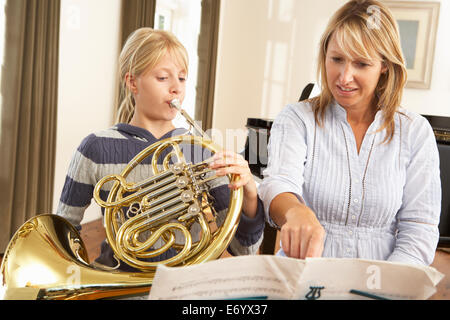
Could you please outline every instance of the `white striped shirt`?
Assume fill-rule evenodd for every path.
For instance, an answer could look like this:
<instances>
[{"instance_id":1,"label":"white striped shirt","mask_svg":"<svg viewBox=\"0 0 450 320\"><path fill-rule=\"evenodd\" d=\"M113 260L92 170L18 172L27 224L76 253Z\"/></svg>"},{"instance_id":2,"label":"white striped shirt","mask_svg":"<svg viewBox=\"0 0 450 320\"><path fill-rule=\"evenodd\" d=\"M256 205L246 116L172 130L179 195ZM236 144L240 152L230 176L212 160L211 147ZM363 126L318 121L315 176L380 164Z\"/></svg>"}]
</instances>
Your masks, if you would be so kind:
<instances>
[{"instance_id":1,"label":"white striped shirt","mask_svg":"<svg viewBox=\"0 0 450 320\"><path fill-rule=\"evenodd\" d=\"M376 132L381 126L383 121L382 111L378 111L364 138L358 155L354 134L347 120L346 110L335 102L326 111L322 128L316 124L310 102L302 102L286 106L274 121L270 134L268 167L264 172L264 179L259 188L259 194L263 202L268 222L274 224L269 215L270 204L274 197L283 192L292 192L304 203L313 210L326 232L323 256L395 261L428 265L432 263L439 236L438 226L441 207L441 190L438 151L432 128L424 117L403 109L395 114L395 132L391 143L383 142L387 130ZM281 248L279 254L285 255Z\"/></svg>"}]
</instances>

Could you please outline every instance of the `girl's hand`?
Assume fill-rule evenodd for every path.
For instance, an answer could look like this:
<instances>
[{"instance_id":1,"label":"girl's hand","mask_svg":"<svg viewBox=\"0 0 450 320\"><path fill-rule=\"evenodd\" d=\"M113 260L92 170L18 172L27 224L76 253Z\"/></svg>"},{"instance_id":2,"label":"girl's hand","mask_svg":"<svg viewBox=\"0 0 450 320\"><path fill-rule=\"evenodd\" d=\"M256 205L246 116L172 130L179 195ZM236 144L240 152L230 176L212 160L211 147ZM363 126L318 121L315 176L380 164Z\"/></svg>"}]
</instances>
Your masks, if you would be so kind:
<instances>
[{"instance_id":1,"label":"girl's hand","mask_svg":"<svg viewBox=\"0 0 450 320\"><path fill-rule=\"evenodd\" d=\"M224 176L228 174L235 174L239 176L239 179L233 183L231 183L227 186L231 189L236 190L243 186L244 192L243 211L250 219L256 215L257 201L257 191L256 184L247 162L241 155L230 151L222 151L217 153L212 157L212 161L209 165L211 169L215 170L216 176Z\"/></svg>"}]
</instances>

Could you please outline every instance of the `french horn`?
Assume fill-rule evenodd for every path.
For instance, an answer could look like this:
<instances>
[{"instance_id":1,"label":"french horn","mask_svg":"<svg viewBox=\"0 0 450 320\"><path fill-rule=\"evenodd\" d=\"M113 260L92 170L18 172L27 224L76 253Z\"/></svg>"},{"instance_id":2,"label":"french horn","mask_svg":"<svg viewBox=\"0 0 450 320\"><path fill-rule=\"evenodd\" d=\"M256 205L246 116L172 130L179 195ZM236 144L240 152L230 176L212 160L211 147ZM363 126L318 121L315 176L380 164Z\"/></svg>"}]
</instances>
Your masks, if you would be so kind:
<instances>
[{"instance_id":1,"label":"french horn","mask_svg":"<svg viewBox=\"0 0 450 320\"><path fill-rule=\"evenodd\" d=\"M94 189L94 200L104 208L104 225L108 242L119 264L124 263L135 268L137 272L123 272L114 268L103 267L90 263L84 243L78 231L64 218L51 214L41 214L24 223L10 240L1 264L1 283L0 294L5 299L62 299L67 300L113 298L149 292L158 264L174 267L181 267L200 263L219 258L229 245L236 231L239 221L243 198L243 189L231 190L226 216L219 222L212 198L209 192L211 183L218 178L209 168L209 158L195 163L187 162L182 151L183 146L198 146L212 154L222 150L203 131L181 107L178 100L172 100L171 106L178 109L181 114L201 135L187 134L168 138L150 145L135 156L120 174L107 175L97 183ZM143 181L137 182L127 181L127 177L143 160L151 157L152 175ZM100 198L100 191L107 184L111 185L106 202ZM172 254L166 259L159 261L151 261L151 257L156 257L171 250ZM236 175L228 175L227 179L233 182L240 178ZM193 237L193 229L197 230Z\"/></svg>"}]
</instances>

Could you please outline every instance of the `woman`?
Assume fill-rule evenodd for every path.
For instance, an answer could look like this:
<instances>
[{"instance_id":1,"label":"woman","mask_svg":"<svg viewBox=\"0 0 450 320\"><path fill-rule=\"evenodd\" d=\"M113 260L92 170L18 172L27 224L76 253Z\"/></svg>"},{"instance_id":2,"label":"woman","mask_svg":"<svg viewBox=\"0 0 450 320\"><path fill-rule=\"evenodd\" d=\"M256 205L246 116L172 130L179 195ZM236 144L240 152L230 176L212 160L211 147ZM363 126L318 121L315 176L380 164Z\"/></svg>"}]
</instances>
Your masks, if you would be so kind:
<instances>
[{"instance_id":1,"label":"woman","mask_svg":"<svg viewBox=\"0 0 450 320\"><path fill-rule=\"evenodd\" d=\"M142 27L131 34L124 46L119 58L119 70L123 93L118 115L118 123L111 128L90 135L84 139L73 156L62 193L57 213L65 218L75 226L79 226L86 208L92 200L94 187L100 179L107 175L119 174L136 154L148 146L163 139L186 133L186 129L176 129L172 123L178 109L170 107L170 101L177 99L182 102L185 95L185 83L188 72L188 57L185 48L171 33ZM226 151L215 154L210 166L219 177L228 174L236 174L241 177L235 184L211 184L210 194L215 198L215 208L218 213L217 223L224 218L229 200L229 188L244 187L243 213L235 236L228 249L233 254L254 254L262 240L262 234L264 226L264 213L260 202L257 197L256 185L252 178L248 164L243 158L231 152ZM117 267L122 270L135 271L132 267L121 261L117 261L109 244L105 240L102 244L100 257L96 259L96 264L111 267ZM153 174L149 159L145 160L126 178L132 182L141 181ZM173 248L164 253L146 261L159 261L168 259L177 254ZM101 190L100 196L105 202L112 184ZM185 157L190 156L195 158L196 154L186 153ZM161 239L158 247L164 243ZM200 231L197 227L197 236Z\"/></svg>"},{"instance_id":2,"label":"woman","mask_svg":"<svg viewBox=\"0 0 450 320\"><path fill-rule=\"evenodd\" d=\"M406 71L396 23L388 9L381 2L370 1L350 1L338 10L331 19L321 39L318 61L318 74L321 79L321 94L309 100L286 106L273 123L269 145L269 162L259 194L264 204L269 222L281 229L281 254L302 259L306 257L341 257L396 261L428 265L432 263L438 239L438 228L441 198L438 151L432 130L425 118L401 107L402 90L406 81Z\"/></svg>"}]
</instances>

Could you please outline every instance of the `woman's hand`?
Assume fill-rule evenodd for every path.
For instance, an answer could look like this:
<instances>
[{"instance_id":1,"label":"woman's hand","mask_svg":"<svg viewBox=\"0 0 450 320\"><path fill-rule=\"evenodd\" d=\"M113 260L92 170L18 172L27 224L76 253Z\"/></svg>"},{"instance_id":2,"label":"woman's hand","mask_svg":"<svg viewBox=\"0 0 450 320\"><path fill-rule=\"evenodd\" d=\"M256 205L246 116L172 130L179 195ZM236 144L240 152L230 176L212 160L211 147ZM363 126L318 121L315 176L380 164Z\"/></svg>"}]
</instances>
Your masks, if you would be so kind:
<instances>
[{"instance_id":1,"label":"woman's hand","mask_svg":"<svg viewBox=\"0 0 450 320\"><path fill-rule=\"evenodd\" d=\"M315 213L308 207L300 202L295 195L288 193L281 193L273 199L270 207L271 215L275 222L281 226L280 238L282 248L286 255L290 257L304 259L307 257L321 257L324 246L325 231L316 217Z\"/></svg>"},{"instance_id":2,"label":"woman's hand","mask_svg":"<svg viewBox=\"0 0 450 320\"><path fill-rule=\"evenodd\" d=\"M281 228L281 239L283 251L290 257L304 259L307 257L320 257L323 251L324 237L325 233L323 228L320 224L315 215L306 205L304 210L298 210L298 208L291 208L286 214L286 223Z\"/></svg>"},{"instance_id":3,"label":"woman's hand","mask_svg":"<svg viewBox=\"0 0 450 320\"><path fill-rule=\"evenodd\" d=\"M217 176L224 176L228 174L235 174L239 176L238 180L228 185L229 188L235 190L243 187L244 192L243 211L247 216L251 218L255 217L257 208L257 191L256 184L254 180L247 161L240 155L230 151L222 151L217 153L212 157L212 161L209 166L214 170Z\"/></svg>"}]
</instances>

